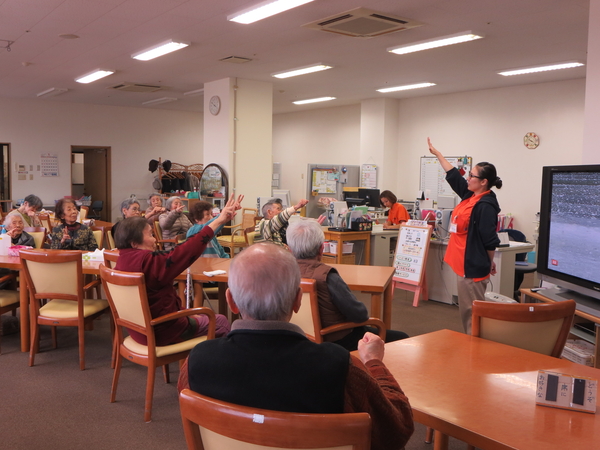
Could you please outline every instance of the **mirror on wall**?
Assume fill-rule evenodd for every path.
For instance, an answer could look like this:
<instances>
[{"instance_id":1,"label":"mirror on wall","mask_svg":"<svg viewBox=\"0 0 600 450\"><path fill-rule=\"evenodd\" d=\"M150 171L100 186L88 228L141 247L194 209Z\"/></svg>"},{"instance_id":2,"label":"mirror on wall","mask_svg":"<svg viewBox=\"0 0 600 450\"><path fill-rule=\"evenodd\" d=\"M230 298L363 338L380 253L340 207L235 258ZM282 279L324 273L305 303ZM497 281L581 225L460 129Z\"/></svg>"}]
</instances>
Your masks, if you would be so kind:
<instances>
[{"instance_id":1,"label":"mirror on wall","mask_svg":"<svg viewBox=\"0 0 600 450\"><path fill-rule=\"evenodd\" d=\"M200 181L200 195L202 199L217 205L222 209L226 202L229 195L228 190L228 179L224 169L217 164L209 164L204 169Z\"/></svg>"}]
</instances>

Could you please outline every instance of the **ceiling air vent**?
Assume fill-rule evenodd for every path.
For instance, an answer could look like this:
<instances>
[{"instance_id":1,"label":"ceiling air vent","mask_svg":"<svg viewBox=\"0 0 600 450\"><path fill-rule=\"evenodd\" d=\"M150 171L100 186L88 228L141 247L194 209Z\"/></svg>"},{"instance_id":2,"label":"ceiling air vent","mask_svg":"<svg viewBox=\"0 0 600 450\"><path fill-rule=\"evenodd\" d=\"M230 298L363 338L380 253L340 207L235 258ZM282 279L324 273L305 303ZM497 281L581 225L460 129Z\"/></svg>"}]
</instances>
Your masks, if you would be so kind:
<instances>
[{"instance_id":1,"label":"ceiling air vent","mask_svg":"<svg viewBox=\"0 0 600 450\"><path fill-rule=\"evenodd\" d=\"M305 27L338 34L354 37L368 38L409 29L423 25L423 24L414 20L386 14L379 13L375 11L364 8L358 8L303 25Z\"/></svg>"},{"instance_id":2,"label":"ceiling air vent","mask_svg":"<svg viewBox=\"0 0 600 450\"><path fill-rule=\"evenodd\" d=\"M243 57L234 56L231 56L220 59L219 61L223 62L227 62L239 64L248 62L252 61L252 59Z\"/></svg>"},{"instance_id":3,"label":"ceiling air vent","mask_svg":"<svg viewBox=\"0 0 600 450\"><path fill-rule=\"evenodd\" d=\"M134 92L154 92L162 89L162 86L150 85L125 82L109 87L109 89L113 89L121 91Z\"/></svg>"}]
</instances>

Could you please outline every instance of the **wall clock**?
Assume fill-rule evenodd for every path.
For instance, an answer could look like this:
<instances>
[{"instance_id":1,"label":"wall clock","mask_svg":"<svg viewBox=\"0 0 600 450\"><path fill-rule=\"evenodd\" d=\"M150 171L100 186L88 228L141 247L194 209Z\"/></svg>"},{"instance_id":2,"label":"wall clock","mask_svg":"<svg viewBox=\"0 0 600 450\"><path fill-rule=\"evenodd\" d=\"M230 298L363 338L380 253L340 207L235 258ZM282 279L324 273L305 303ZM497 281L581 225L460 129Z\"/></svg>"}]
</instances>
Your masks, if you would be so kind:
<instances>
[{"instance_id":1,"label":"wall clock","mask_svg":"<svg viewBox=\"0 0 600 450\"><path fill-rule=\"evenodd\" d=\"M524 145L529 149L534 149L538 147L540 142L539 136L532 132L528 132L524 137Z\"/></svg>"},{"instance_id":2,"label":"wall clock","mask_svg":"<svg viewBox=\"0 0 600 450\"><path fill-rule=\"evenodd\" d=\"M215 95L216 96L211 97L209 101L209 110L211 114L216 115L220 112L221 103L220 98L220 97Z\"/></svg>"}]
</instances>

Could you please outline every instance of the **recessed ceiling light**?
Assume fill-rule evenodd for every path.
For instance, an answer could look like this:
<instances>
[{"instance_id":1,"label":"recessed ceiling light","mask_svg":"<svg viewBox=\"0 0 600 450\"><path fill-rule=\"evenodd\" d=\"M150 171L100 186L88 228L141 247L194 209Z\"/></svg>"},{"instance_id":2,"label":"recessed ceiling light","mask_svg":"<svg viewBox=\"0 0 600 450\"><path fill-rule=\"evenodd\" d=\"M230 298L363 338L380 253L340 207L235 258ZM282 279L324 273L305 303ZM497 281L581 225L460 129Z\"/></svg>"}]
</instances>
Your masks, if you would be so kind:
<instances>
[{"instance_id":1,"label":"recessed ceiling light","mask_svg":"<svg viewBox=\"0 0 600 450\"><path fill-rule=\"evenodd\" d=\"M293 103L297 105L313 103L320 102L328 101L336 99L335 97L319 97L321 98L316 98L298 101L293 101Z\"/></svg>"},{"instance_id":2,"label":"recessed ceiling light","mask_svg":"<svg viewBox=\"0 0 600 450\"><path fill-rule=\"evenodd\" d=\"M483 34L470 31L463 32L451 35L418 42L395 47L388 48L387 51L397 54L405 54L429 49L476 40L485 37Z\"/></svg>"},{"instance_id":3,"label":"recessed ceiling light","mask_svg":"<svg viewBox=\"0 0 600 450\"><path fill-rule=\"evenodd\" d=\"M282 79L306 74L320 71L327 70L333 68L333 66L324 65L324 64L320 63L289 70L284 72L274 73L270 75L274 77Z\"/></svg>"},{"instance_id":4,"label":"recessed ceiling light","mask_svg":"<svg viewBox=\"0 0 600 450\"><path fill-rule=\"evenodd\" d=\"M415 89L423 88L437 85L434 83L425 82L423 83L422 83L407 85L392 87L387 88L377 89L378 92L385 93L399 91Z\"/></svg>"},{"instance_id":5,"label":"recessed ceiling light","mask_svg":"<svg viewBox=\"0 0 600 450\"><path fill-rule=\"evenodd\" d=\"M201 89L198 89L186 92L182 95L187 96L194 96L203 95L204 93L204 88L199 88Z\"/></svg>"},{"instance_id":6,"label":"recessed ceiling light","mask_svg":"<svg viewBox=\"0 0 600 450\"><path fill-rule=\"evenodd\" d=\"M156 105L175 101L179 100L177 98L163 97L164 98L160 98L144 102L141 104L146 106L151 105Z\"/></svg>"},{"instance_id":7,"label":"recessed ceiling light","mask_svg":"<svg viewBox=\"0 0 600 450\"><path fill-rule=\"evenodd\" d=\"M227 20L245 24L249 24L277 14L282 12L302 5L314 1L314 0L268 0L228 16Z\"/></svg>"},{"instance_id":8,"label":"recessed ceiling light","mask_svg":"<svg viewBox=\"0 0 600 450\"><path fill-rule=\"evenodd\" d=\"M134 59L143 61L147 61L189 46L191 44L188 42L177 42L172 40L168 40L157 45L137 53L131 56Z\"/></svg>"},{"instance_id":9,"label":"recessed ceiling light","mask_svg":"<svg viewBox=\"0 0 600 450\"><path fill-rule=\"evenodd\" d=\"M509 70L497 73L501 75L508 76L526 74L547 71L565 69L583 66L584 64L580 62L576 61L561 63L554 64L534 67L519 69Z\"/></svg>"},{"instance_id":10,"label":"recessed ceiling light","mask_svg":"<svg viewBox=\"0 0 600 450\"><path fill-rule=\"evenodd\" d=\"M80 83L87 84L107 76L111 75L116 72L102 69L96 69L94 71L82 76L75 79L75 81Z\"/></svg>"},{"instance_id":11,"label":"recessed ceiling light","mask_svg":"<svg viewBox=\"0 0 600 450\"><path fill-rule=\"evenodd\" d=\"M42 98L46 98L51 97L62 94L68 91L68 89L64 88L51 88L37 94L37 97Z\"/></svg>"}]
</instances>

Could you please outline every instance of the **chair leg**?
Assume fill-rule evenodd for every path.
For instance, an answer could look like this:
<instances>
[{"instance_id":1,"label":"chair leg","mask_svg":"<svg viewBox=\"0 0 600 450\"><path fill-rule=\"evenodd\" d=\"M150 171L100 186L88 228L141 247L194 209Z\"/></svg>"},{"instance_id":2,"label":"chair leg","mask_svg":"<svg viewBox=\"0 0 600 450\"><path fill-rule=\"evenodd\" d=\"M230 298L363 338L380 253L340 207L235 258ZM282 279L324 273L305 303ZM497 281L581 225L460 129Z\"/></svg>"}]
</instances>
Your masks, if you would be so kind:
<instances>
[{"instance_id":1,"label":"chair leg","mask_svg":"<svg viewBox=\"0 0 600 450\"><path fill-rule=\"evenodd\" d=\"M36 321L36 323L32 325L30 339L30 348L29 365L31 368L34 364L34 359L35 355L39 350L39 326Z\"/></svg>"},{"instance_id":2,"label":"chair leg","mask_svg":"<svg viewBox=\"0 0 600 450\"><path fill-rule=\"evenodd\" d=\"M163 365L163 374L166 385L170 383L170 377L169 366L170 365L167 364Z\"/></svg>"},{"instance_id":3,"label":"chair leg","mask_svg":"<svg viewBox=\"0 0 600 450\"><path fill-rule=\"evenodd\" d=\"M152 405L153 397L153 391L154 387L155 379L156 366L153 364L149 364L148 369L148 375L146 393L144 419L145 422L150 422L151 420Z\"/></svg>"},{"instance_id":4,"label":"chair leg","mask_svg":"<svg viewBox=\"0 0 600 450\"><path fill-rule=\"evenodd\" d=\"M111 388L110 402L112 403L115 402L118 383L123 357L117 352L116 362L114 371L113 376L113 380Z\"/></svg>"},{"instance_id":5,"label":"chair leg","mask_svg":"<svg viewBox=\"0 0 600 450\"><path fill-rule=\"evenodd\" d=\"M57 342L57 327L53 326L51 326L51 332L53 348L55 349L58 347Z\"/></svg>"},{"instance_id":6,"label":"chair leg","mask_svg":"<svg viewBox=\"0 0 600 450\"><path fill-rule=\"evenodd\" d=\"M85 370L85 347L84 342L85 330L85 326L79 326L78 329L79 352L80 370Z\"/></svg>"}]
</instances>

